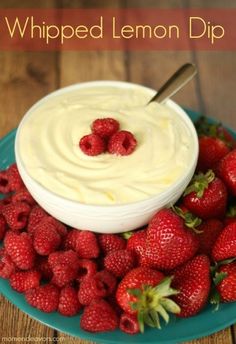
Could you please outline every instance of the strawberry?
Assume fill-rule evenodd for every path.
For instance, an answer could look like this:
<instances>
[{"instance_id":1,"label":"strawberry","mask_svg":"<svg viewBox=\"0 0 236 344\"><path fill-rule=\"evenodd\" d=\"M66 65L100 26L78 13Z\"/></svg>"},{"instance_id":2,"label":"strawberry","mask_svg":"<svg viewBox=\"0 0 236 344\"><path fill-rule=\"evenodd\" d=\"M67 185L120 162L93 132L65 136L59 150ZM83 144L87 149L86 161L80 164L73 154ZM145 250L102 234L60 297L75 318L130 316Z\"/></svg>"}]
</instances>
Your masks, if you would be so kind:
<instances>
[{"instance_id":1,"label":"strawberry","mask_svg":"<svg viewBox=\"0 0 236 344\"><path fill-rule=\"evenodd\" d=\"M141 230L131 233L131 235L128 239L127 244L127 250L129 250L135 254L138 265L147 266L148 266L148 258L146 255L146 241L147 233L146 228L145 230Z\"/></svg>"},{"instance_id":2,"label":"strawberry","mask_svg":"<svg viewBox=\"0 0 236 344\"><path fill-rule=\"evenodd\" d=\"M131 334L136 334L140 332L139 328L139 324L136 315L134 315L123 313L120 318L120 321L119 326L120 330L126 333Z\"/></svg>"},{"instance_id":3,"label":"strawberry","mask_svg":"<svg viewBox=\"0 0 236 344\"><path fill-rule=\"evenodd\" d=\"M208 257L204 255L198 255L183 265L177 268L173 272L174 276L173 283L173 287L179 290L179 294L175 295L173 298L178 305L180 306L181 312L176 315L182 317L189 317L194 315L198 313L206 304L209 295L211 282L210 279L210 263Z\"/></svg>"},{"instance_id":4,"label":"strawberry","mask_svg":"<svg viewBox=\"0 0 236 344\"><path fill-rule=\"evenodd\" d=\"M135 149L137 145L137 141L132 133L128 131L122 130L121 130L112 135L108 143L108 147L107 149L109 153L123 156L132 154Z\"/></svg>"},{"instance_id":5,"label":"strawberry","mask_svg":"<svg viewBox=\"0 0 236 344\"><path fill-rule=\"evenodd\" d=\"M7 228L6 220L5 219L1 213L0 214L0 240L1 242L4 238Z\"/></svg>"},{"instance_id":6,"label":"strawberry","mask_svg":"<svg viewBox=\"0 0 236 344\"><path fill-rule=\"evenodd\" d=\"M97 265L94 261L86 259L80 259L78 262L78 268L76 281L80 283L84 278L91 277L95 275L97 271Z\"/></svg>"},{"instance_id":7,"label":"strawberry","mask_svg":"<svg viewBox=\"0 0 236 344\"><path fill-rule=\"evenodd\" d=\"M43 218L48 216L48 215L39 205L35 205L32 209L29 216L27 230L29 233L33 235L36 227L41 221Z\"/></svg>"},{"instance_id":8,"label":"strawberry","mask_svg":"<svg viewBox=\"0 0 236 344\"><path fill-rule=\"evenodd\" d=\"M74 280L75 280L77 273L77 269L73 266L68 265L70 264L64 263L60 263L52 267L53 277L51 281L52 283L61 288L68 284Z\"/></svg>"},{"instance_id":9,"label":"strawberry","mask_svg":"<svg viewBox=\"0 0 236 344\"><path fill-rule=\"evenodd\" d=\"M123 249L125 250L112 251L108 253L104 260L104 265L107 270L111 272L117 277L121 277L125 276L128 271L135 267L135 257L134 255L131 251Z\"/></svg>"},{"instance_id":10,"label":"strawberry","mask_svg":"<svg viewBox=\"0 0 236 344\"><path fill-rule=\"evenodd\" d=\"M226 213L226 217L224 219L224 225L226 226L231 223L236 222L236 206L235 204L231 204L233 205L230 205Z\"/></svg>"},{"instance_id":11,"label":"strawberry","mask_svg":"<svg viewBox=\"0 0 236 344\"><path fill-rule=\"evenodd\" d=\"M41 276L39 272L35 270L31 270L27 271L21 271L11 274L10 279L9 281L12 288L18 292L22 293L30 289L35 288L39 286Z\"/></svg>"},{"instance_id":12,"label":"strawberry","mask_svg":"<svg viewBox=\"0 0 236 344\"><path fill-rule=\"evenodd\" d=\"M23 202L17 202L15 203L11 203L5 206L2 210L2 214L4 217L9 227L13 230L17 231L21 230L25 228L27 224L29 214L31 210L31 208L27 203Z\"/></svg>"},{"instance_id":13,"label":"strawberry","mask_svg":"<svg viewBox=\"0 0 236 344\"><path fill-rule=\"evenodd\" d=\"M4 248L0 248L0 277L6 279L7 279L15 272L16 268L15 264L14 263L8 254L7 254L5 249Z\"/></svg>"},{"instance_id":14,"label":"strawberry","mask_svg":"<svg viewBox=\"0 0 236 344\"><path fill-rule=\"evenodd\" d=\"M220 274L224 274L224 278L216 285L216 288L220 296L220 301L223 302L235 302L236 300L236 263L235 261L231 262L231 263L220 266L218 273Z\"/></svg>"},{"instance_id":15,"label":"strawberry","mask_svg":"<svg viewBox=\"0 0 236 344\"><path fill-rule=\"evenodd\" d=\"M224 184L219 178L215 177L213 171L209 170L205 175L201 173L195 175L191 183L185 191L183 201L184 205L193 213L199 217L203 219L216 218L220 218L224 217L226 211L227 199L227 192L226 188Z\"/></svg>"},{"instance_id":16,"label":"strawberry","mask_svg":"<svg viewBox=\"0 0 236 344\"><path fill-rule=\"evenodd\" d=\"M21 178L17 167L15 163L9 167L7 171L8 179L11 191L17 191L24 187L24 184Z\"/></svg>"},{"instance_id":17,"label":"strawberry","mask_svg":"<svg viewBox=\"0 0 236 344\"><path fill-rule=\"evenodd\" d=\"M35 260L36 255L33 246L32 241L30 237L27 233L24 232L20 234L18 234L12 231L8 231L5 236L4 243L6 251L6 252L11 258L15 265L22 270L28 270L33 268Z\"/></svg>"},{"instance_id":18,"label":"strawberry","mask_svg":"<svg viewBox=\"0 0 236 344\"><path fill-rule=\"evenodd\" d=\"M110 137L115 133L118 131L120 126L118 121L112 118L99 118L101 119L96 119L92 124L91 128L93 133L99 135L101 138L106 139Z\"/></svg>"},{"instance_id":19,"label":"strawberry","mask_svg":"<svg viewBox=\"0 0 236 344\"><path fill-rule=\"evenodd\" d=\"M173 301L167 298L169 296L174 295L178 292L170 287L171 278L165 278L162 272L145 267L137 267L129 272L122 280L118 286L116 293L117 302L124 311L125 313L133 315L137 314L140 330L142 333L144 329L144 323L151 326L160 328L159 314L168 322L169 317L166 311L174 313L179 313L180 309Z\"/></svg>"},{"instance_id":20,"label":"strawberry","mask_svg":"<svg viewBox=\"0 0 236 344\"><path fill-rule=\"evenodd\" d=\"M157 269L166 270L172 269L192 258L198 250L199 244L197 237L193 232L184 225L184 221L175 213L170 209L163 209L156 213L150 222L147 230L146 253L150 266Z\"/></svg>"},{"instance_id":21,"label":"strawberry","mask_svg":"<svg viewBox=\"0 0 236 344\"><path fill-rule=\"evenodd\" d=\"M118 326L118 318L115 312L108 303L104 300L100 299L101 300L94 300L91 304L84 308L84 310L80 320L80 326L83 330L91 332L98 332L111 331L115 330Z\"/></svg>"},{"instance_id":22,"label":"strawberry","mask_svg":"<svg viewBox=\"0 0 236 344\"><path fill-rule=\"evenodd\" d=\"M222 231L218 237L213 247L212 252L212 256L213 260L218 261L224 260L229 258L233 258L236 257L236 222L233 223L228 225L222 230Z\"/></svg>"},{"instance_id":23,"label":"strawberry","mask_svg":"<svg viewBox=\"0 0 236 344\"><path fill-rule=\"evenodd\" d=\"M199 252L199 253L207 255L210 255L214 244L217 238L223 229L224 225L223 224L220 220L216 219L209 219L205 221L198 227L199 233L198 238L200 243Z\"/></svg>"},{"instance_id":24,"label":"strawberry","mask_svg":"<svg viewBox=\"0 0 236 344\"><path fill-rule=\"evenodd\" d=\"M223 181L227 187L230 194L231 194L236 197L236 149L234 149L234 150L228 153L219 163L217 167L217 174Z\"/></svg>"},{"instance_id":25,"label":"strawberry","mask_svg":"<svg viewBox=\"0 0 236 344\"><path fill-rule=\"evenodd\" d=\"M104 255L106 255L110 252L112 251L125 249L126 245L126 241L120 236L115 234L100 234L98 237L98 242L101 249Z\"/></svg>"},{"instance_id":26,"label":"strawberry","mask_svg":"<svg viewBox=\"0 0 236 344\"><path fill-rule=\"evenodd\" d=\"M100 251L96 236L93 232L89 231L79 231L78 237L76 241L75 248L75 250L80 258L89 259L93 258L97 258L99 255Z\"/></svg>"},{"instance_id":27,"label":"strawberry","mask_svg":"<svg viewBox=\"0 0 236 344\"><path fill-rule=\"evenodd\" d=\"M99 135L93 133L84 136L80 139L79 146L83 153L84 153L89 156L96 156L106 151L106 147L104 139L99 136Z\"/></svg>"},{"instance_id":28,"label":"strawberry","mask_svg":"<svg viewBox=\"0 0 236 344\"><path fill-rule=\"evenodd\" d=\"M61 238L57 231L55 227L48 218L44 218L37 226L35 229L34 234L33 242L34 248L37 253L41 255L48 255L56 250L59 246L61 242Z\"/></svg>"},{"instance_id":29,"label":"strawberry","mask_svg":"<svg viewBox=\"0 0 236 344\"><path fill-rule=\"evenodd\" d=\"M86 305L90 304L93 300L106 297L110 295L114 292L116 285L116 278L109 272L105 270L98 272L94 275L86 278L81 281L78 293L78 297L79 301L82 305Z\"/></svg>"},{"instance_id":30,"label":"strawberry","mask_svg":"<svg viewBox=\"0 0 236 344\"><path fill-rule=\"evenodd\" d=\"M65 316L73 316L77 314L81 308L82 307L79 302L77 296L77 292L75 288L71 286L68 285L61 289L59 299L58 309L59 313Z\"/></svg>"},{"instance_id":31,"label":"strawberry","mask_svg":"<svg viewBox=\"0 0 236 344\"><path fill-rule=\"evenodd\" d=\"M24 187L23 188L16 191L14 195L12 195L12 203L24 202L28 204L29 206L33 206L37 203L36 202L31 195L28 190Z\"/></svg>"},{"instance_id":32,"label":"strawberry","mask_svg":"<svg viewBox=\"0 0 236 344\"><path fill-rule=\"evenodd\" d=\"M25 294L25 298L26 300L31 306L36 308L44 312L49 313L57 310L59 302L59 297L60 293L58 288L55 286L51 284L46 284L35 288L27 290Z\"/></svg>"}]
</instances>

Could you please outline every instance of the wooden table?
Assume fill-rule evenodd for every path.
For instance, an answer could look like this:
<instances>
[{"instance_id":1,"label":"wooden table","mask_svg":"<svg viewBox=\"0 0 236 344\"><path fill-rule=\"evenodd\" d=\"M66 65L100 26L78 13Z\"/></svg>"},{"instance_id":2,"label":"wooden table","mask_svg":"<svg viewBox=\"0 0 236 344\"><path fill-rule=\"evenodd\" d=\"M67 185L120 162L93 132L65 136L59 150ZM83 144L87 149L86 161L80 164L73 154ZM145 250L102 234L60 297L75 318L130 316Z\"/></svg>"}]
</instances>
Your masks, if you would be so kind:
<instances>
[{"instance_id":1,"label":"wooden table","mask_svg":"<svg viewBox=\"0 0 236 344\"><path fill-rule=\"evenodd\" d=\"M4 136L12 129L16 127L27 109L36 101L48 93L60 87L82 81L105 79L130 81L156 88L180 65L190 60L198 66L198 76L174 98L178 102L184 106L188 107L219 119L236 130L236 98L235 94L236 86L235 78L236 72L236 53L230 52L145 52L104 52L53 52L49 53L9 52L0 52L0 64L1 68L0 81L0 137ZM24 314L0 295L0 342L2 337L42 337L42 343L51 343L54 336L54 342L60 342L80 344L89 342L71 337L42 325ZM168 1L168 6L165 1L150 1L116 0L112 2L107 0L98 2L91 0L89 6L94 7L98 6L107 7L139 7L146 6L170 7L179 7L179 2L174 0ZM85 7L85 1L45 0L36 5L31 1L22 1L20 6L16 0L1 0L1 7L81 7ZM232 326L211 336L189 342L197 344L236 344L236 327ZM210 1L199 1L189 0L184 2L186 7L207 6ZM214 6L223 6L223 1L215 1ZM234 6L234 0L227 2L227 6Z\"/></svg>"}]
</instances>

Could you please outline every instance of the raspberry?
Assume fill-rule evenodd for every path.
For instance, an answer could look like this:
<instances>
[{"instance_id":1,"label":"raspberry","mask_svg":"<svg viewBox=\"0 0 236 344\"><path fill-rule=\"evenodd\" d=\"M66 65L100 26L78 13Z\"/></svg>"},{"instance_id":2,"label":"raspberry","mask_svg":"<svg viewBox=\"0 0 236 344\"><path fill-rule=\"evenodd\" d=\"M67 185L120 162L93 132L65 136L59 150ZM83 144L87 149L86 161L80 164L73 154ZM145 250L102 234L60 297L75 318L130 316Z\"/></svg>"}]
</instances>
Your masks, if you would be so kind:
<instances>
[{"instance_id":1,"label":"raspberry","mask_svg":"<svg viewBox=\"0 0 236 344\"><path fill-rule=\"evenodd\" d=\"M53 273L48 262L48 258L44 256L38 256L37 259L35 266L37 266L37 270L41 273L43 279L49 280L53 277Z\"/></svg>"},{"instance_id":2,"label":"raspberry","mask_svg":"<svg viewBox=\"0 0 236 344\"><path fill-rule=\"evenodd\" d=\"M95 134L88 134L90 135L86 135L81 138L79 144L80 149L87 155L92 156L96 156L104 152L105 150L106 149L104 140L99 136Z\"/></svg>"},{"instance_id":3,"label":"raspberry","mask_svg":"<svg viewBox=\"0 0 236 344\"><path fill-rule=\"evenodd\" d=\"M76 281L79 282L81 282L83 279L88 277L89 278L93 276L94 276L97 271L97 265L94 261L86 259L80 259L79 262L79 268L78 268Z\"/></svg>"},{"instance_id":4,"label":"raspberry","mask_svg":"<svg viewBox=\"0 0 236 344\"><path fill-rule=\"evenodd\" d=\"M124 156L126 155L130 155L135 150L137 143L136 139L132 133L128 131L123 130L114 134L110 139L108 143L108 152L112 154L120 155Z\"/></svg>"},{"instance_id":5,"label":"raspberry","mask_svg":"<svg viewBox=\"0 0 236 344\"><path fill-rule=\"evenodd\" d=\"M6 251L6 252L11 258L15 265L22 270L27 270L31 269L34 265L35 259L35 251L34 251L32 242L31 238L28 234L24 232L20 234L16 233L12 231L8 231L5 236L4 243Z\"/></svg>"},{"instance_id":6,"label":"raspberry","mask_svg":"<svg viewBox=\"0 0 236 344\"><path fill-rule=\"evenodd\" d=\"M0 214L0 240L1 242L4 238L6 231L7 227L5 219L1 213Z\"/></svg>"},{"instance_id":7,"label":"raspberry","mask_svg":"<svg viewBox=\"0 0 236 344\"><path fill-rule=\"evenodd\" d=\"M9 179L7 172L8 171L0 171L0 193L5 194L9 193L11 190L10 186Z\"/></svg>"},{"instance_id":8,"label":"raspberry","mask_svg":"<svg viewBox=\"0 0 236 344\"><path fill-rule=\"evenodd\" d=\"M57 310L59 301L59 293L60 295L59 289L55 286L51 284L46 284L33 289L31 289L26 291L25 296L27 302L32 306L44 312L49 313Z\"/></svg>"},{"instance_id":9,"label":"raspberry","mask_svg":"<svg viewBox=\"0 0 236 344\"><path fill-rule=\"evenodd\" d=\"M79 237L79 235L80 231L76 229L69 230L65 238L63 248L66 250L73 249L71 250L76 250L76 243Z\"/></svg>"},{"instance_id":10,"label":"raspberry","mask_svg":"<svg viewBox=\"0 0 236 344\"><path fill-rule=\"evenodd\" d=\"M86 305L90 304L93 300L111 295L114 291L116 286L116 279L112 274L105 270L98 272L93 276L92 277L88 277L82 280L80 286L78 293L78 298L80 302L82 305Z\"/></svg>"},{"instance_id":11,"label":"raspberry","mask_svg":"<svg viewBox=\"0 0 236 344\"><path fill-rule=\"evenodd\" d=\"M78 300L77 293L76 289L71 286L65 286L61 291L60 293L58 309L59 313L65 316L73 316L77 314L81 308L81 306Z\"/></svg>"},{"instance_id":12,"label":"raspberry","mask_svg":"<svg viewBox=\"0 0 236 344\"><path fill-rule=\"evenodd\" d=\"M9 183L11 191L15 191L19 190L24 187L24 184L21 178L17 167L16 164L12 164L8 169L7 171Z\"/></svg>"},{"instance_id":13,"label":"raspberry","mask_svg":"<svg viewBox=\"0 0 236 344\"><path fill-rule=\"evenodd\" d=\"M95 301L85 308L80 320L80 326L83 330L91 332L98 332L111 331L115 330L118 326L118 318L115 312L109 304L109 303L104 300L95 300Z\"/></svg>"},{"instance_id":14,"label":"raspberry","mask_svg":"<svg viewBox=\"0 0 236 344\"><path fill-rule=\"evenodd\" d=\"M50 222L52 221L48 221L48 218L44 218L37 226L35 229L33 243L35 251L39 254L44 256L49 254L55 251L59 246L61 242L61 238L55 228L55 225Z\"/></svg>"},{"instance_id":15,"label":"raspberry","mask_svg":"<svg viewBox=\"0 0 236 344\"><path fill-rule=\"evenodd\" d=\"M120 322L119 325L120 330L126 333L131 334L136 334L140 332L139 326L138 322L137 317L138 316L134 315L123 313L120 318Z\"/></svg>"},{"instance_id":16,"label":"raspberry","mask_svg":"<svg viewBox=\"0 0 236 344\"><path fill-rule=\"evenodd\" d=\"M83 258L87 259L96 258L98 257L100 252L96 236L93 232L89 231L79 231L75 246L75 250L78 254L79 258Z\"/></svg>"},{"instance_id":17,"label":"raspberry","mask_svg":"<svg viewBox=\"0 0 236 344\"><path fill-rule=\"evenodd\" d=\"M52 268L53 274L52 283L56 285L61 288L62 287L63 287L74 280L75 279L77 274L77 269L73 266L68 265L70 264L64 263L60 263L62 264L58 264Z\"/></svg>"},{"instance_id":18,"label":"raspberry","mask_svg":"<svg viewBox=\"0 0 236 344\"><path fill-rule=\"evenodd\" d=\"M50 216L48 216L47 221L48 222L49 222L54 225L55 229L57 232L61 237L65 237L67 234L67 230L66 226L56 219Z\"/></svg>"},{"instance_id":19,"label":"raspberry","mask_svg":"<svg viewBox=\"0 0 236 344\"><path fill-rule=\"evenodd\" d=\"M119 235L111 234L100 234L98 237L98 241L101 248L105 256L109 252L117 250L125 249L126 245L126 240L125 240L121 237Z\"/></svg>"},{"instance_id":20,"label":"raspberry","mask_svg":"<svg viewBox=\"0 0 236 344\"><path fill-rule=\"evenodd\" d=\"M35 288L39 286L41 276L39 272L35 270L32 270L28 271L24 271L16 272L12 274L9 281L12 288L18 292L22 293L32 288Z\"/></svg>"},{"instance_id":21,"label":"raspberry","mask_svg":"<svg viewBox=\"0 0 236 344\"><path fill-rule=\"evenodd\" d=\"M7 279L8 279L15 270L16 268L14 263L8 254L7 254L5 249L3 248L1 248L0 251L0 277Z\"/></svg>"},{"instance_id":22,"label":"raspberry","mask_svg":"<svg viewBox=\"0 0 236 344\"><path fill-rule=\"evenodd\" d=\"M63 264L65 263L77 269L79 266L79 262L77 254L72 250L68 250L66 251L57 251L50 254L48 258L48 262L51 269L57 265L59 264Z\"/></svg>"},{"instance_id":23,"label":"raspberry","mask_svg":"<svg viewBox=\"0 0 236 344\"><path fill-rule=\"evenodd\" d=\"M35 205L32 209L29 216L27 230L30 234L34 234L34 233L36 226L40 223L42 219L48 216L48 215L39 205Z\"/></svg>"},{"instance_id":24,"label":"raspberry","mask_svg":"<svg viewBox=\"0 0 236 344\"><path fill-rule=\"evenodd\" d=\"M126 250L120 250L116 251L113 251L109 253L108 254L105 258L104 260L104 264L105 268L111 272L117 277L122 277L126 275L131 269L135 267L135 258L134 254L130 251Z\"/></svg>"},{"instance_id":25,"label":"raspberry","mask_svg":"<svg viewBox=\"0 0 236 344\"><path fill-rule=\"evenodd\" d=\"M11 229L16 231L24 229L26 227L31 208L29 205L24 202L19 202L15 203L11 203L2 208L2 213L8 225Z\"/></svg>"},{"instance_id":26,"label":"raspberry","mask_svg":"<svg viewBox=\"0 0 236 344\"><path fill-rule=\"evenodd\" d=\"M19 190L12 196L12 203L24 202L31 206L35 205L36 203L36 202L33 198L29 192L26 188L23 188Z\"/></svg>"},{"instance_id":27,"label":"raspberry","mask_svg":"<svg viewBox=\"0 0 236 344\"><path fill-rule=\"evenodd\" d=\"M118 131L120 126L118 121L112 118L102 118L100 119L96 119L92 124L91 128L93 133L99 135L101 138L106 139L110 137Z\"/></svg>"}]
</instances>

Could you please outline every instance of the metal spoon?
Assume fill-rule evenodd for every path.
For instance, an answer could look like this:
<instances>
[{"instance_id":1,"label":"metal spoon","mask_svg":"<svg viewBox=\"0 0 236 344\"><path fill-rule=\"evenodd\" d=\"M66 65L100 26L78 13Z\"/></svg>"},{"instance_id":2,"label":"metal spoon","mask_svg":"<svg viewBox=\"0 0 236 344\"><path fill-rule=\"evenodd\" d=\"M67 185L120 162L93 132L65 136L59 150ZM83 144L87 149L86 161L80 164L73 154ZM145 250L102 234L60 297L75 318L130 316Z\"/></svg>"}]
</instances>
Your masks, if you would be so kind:
<instances>
[{"instance_id":1,"label":"metal spoon","mask_svg":"<svg viewBox=\"0 0 236 344\"><path fill-rule=\"evenodd\" d=\"M162 103L168 98L169 98L179 91L183 86L187 83L197 74L197 70L194 64L188 63L186 63L179 68L164 84L159 90L151 99L147 104L151 102L156 101L160 103Z\"/></svg>"}]
</instances>

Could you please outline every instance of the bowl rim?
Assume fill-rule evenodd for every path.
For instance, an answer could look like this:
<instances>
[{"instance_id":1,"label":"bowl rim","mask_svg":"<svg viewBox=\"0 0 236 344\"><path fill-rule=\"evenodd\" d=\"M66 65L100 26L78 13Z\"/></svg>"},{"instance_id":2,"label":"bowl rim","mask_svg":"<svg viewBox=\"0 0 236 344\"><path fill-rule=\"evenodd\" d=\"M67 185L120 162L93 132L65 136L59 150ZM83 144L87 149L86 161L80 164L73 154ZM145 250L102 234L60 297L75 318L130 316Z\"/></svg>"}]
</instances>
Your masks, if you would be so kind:
<instances>
[{"instance_id":1,"label":"bowl rim","mask_svg":"<svg viewBox=\"0 0 236 344\"><path fill-rule=\"evenodd\" d=\"M150 202L166 198L175 193L176 189L182 184L189 174L190 172L195 170L199 150L197 133L193 123L184 109L175 102L170 99L167 99L164 104L174 110L184 121L192 135L194 152L191 156L191 162L187 167L185 173L178 179L167 189L155 195L153 195L143 200L128 203L118 204L106 204L102 205L98 204L87 204L61 196L45 187L29 175L20 154L18 147L19 138L21 129L25 122L33 113L36 108L49 99L76 89L84 88L88 88L96 86L105 87L109 86L127 89L139 89L150 93L150 97L156 93L156 90L146 86L125 81L105 80L94 80L74 84L58 89L48 94L40 99L27 110L20 122L16 132L15 144L14 146L16 161L20 175L21 173L21 167L27 175L27 177L32 185L40 190L45 194L45 197L53 198L57 202L64 202L64 206L75 207L79 207L85 210L112 210L116 209L129 210L138 206L143 207L147 206Z\"/></svg>"}]
</instances>

